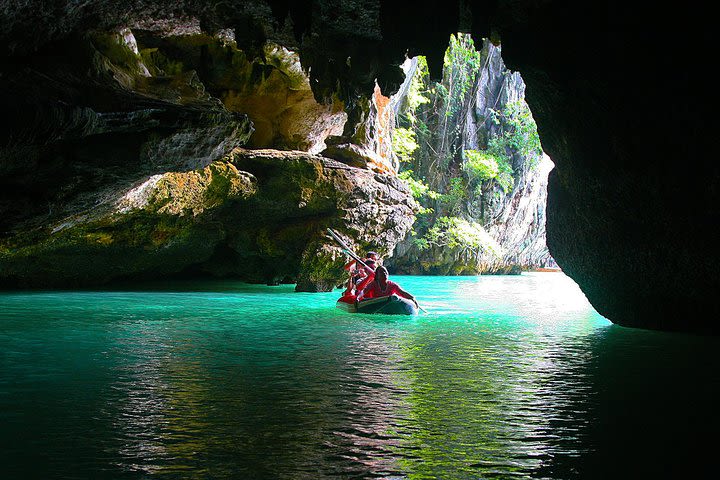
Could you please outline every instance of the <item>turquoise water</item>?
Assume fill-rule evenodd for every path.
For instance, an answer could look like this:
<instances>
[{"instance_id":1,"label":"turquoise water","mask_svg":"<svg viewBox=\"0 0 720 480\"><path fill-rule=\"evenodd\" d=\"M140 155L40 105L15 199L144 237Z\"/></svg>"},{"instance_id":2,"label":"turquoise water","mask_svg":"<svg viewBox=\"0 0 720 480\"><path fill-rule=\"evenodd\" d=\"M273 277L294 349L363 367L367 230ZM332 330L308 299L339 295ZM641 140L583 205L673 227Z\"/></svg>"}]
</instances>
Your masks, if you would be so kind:
<instances>
[{"instance_id":1,"label":"turquoise water","mask_svg":"<svg viewBox=\"0 0 720 480\"><path fill-rule=\"evenodd\" d=\"M593 310L573 281L558 273L537 273L511 277L392 277L417 296L428 313L413 317L375 316L345 313L333 307L338 294L294 294L292 286L270 287L211 281L143 285L141 290L0 293L0 478L637 478L643 474L679 479L692 470L716 471L714 452L701 434L717 435L718 339L627 329L612 325Z\"/></svg>"}]
</instances>

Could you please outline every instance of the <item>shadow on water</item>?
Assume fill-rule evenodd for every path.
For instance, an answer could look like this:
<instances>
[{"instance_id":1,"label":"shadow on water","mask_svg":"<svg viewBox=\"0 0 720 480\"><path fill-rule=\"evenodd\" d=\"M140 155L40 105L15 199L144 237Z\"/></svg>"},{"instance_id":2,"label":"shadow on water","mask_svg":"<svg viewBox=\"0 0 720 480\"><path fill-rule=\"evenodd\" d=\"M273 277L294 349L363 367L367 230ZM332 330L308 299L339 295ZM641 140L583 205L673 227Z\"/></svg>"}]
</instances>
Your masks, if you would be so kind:
<instances>
[{"instance_id":1,"label":"shadow on water","mask_svg":"<svg viewBox=\"0 0 720 480\"><path fill-rule=\"evenodd\" d=\"M720 418L717 413L717 393L720 389L718 350L720 342L717 338L682 334L647 331L614 326L597 331L588 337L583 349L588 360L578 373L588 380L588 394L574 397L566 410L566 417L579 427L584 445L583 455L556 455L536 472L539 477L556 478L679 478L711 478L717 474L715 437L720 426ZM562 422L552 420L553 428L562 430Z\"/></svg>"}]
</instances>

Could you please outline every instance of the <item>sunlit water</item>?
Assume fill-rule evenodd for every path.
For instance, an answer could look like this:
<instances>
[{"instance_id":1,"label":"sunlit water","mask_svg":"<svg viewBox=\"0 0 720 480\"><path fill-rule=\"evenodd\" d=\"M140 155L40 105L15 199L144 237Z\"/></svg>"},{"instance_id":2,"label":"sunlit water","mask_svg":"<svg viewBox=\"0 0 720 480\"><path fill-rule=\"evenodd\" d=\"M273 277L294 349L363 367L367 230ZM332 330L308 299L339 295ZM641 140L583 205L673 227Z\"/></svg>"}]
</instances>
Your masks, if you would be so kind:
<instances>
[{"instance_id":1,"label":"sunlit water","mask_svg":"<svg viewBox=\"0 0 720 480\"><path fill-rule=\"evenodd\" d=\"M0 478L273 478L643 478L647 475L679 479L691 471L716 472L713 442L702 439L704 432L717 438L718 339L627 329L612 325L594 311L573 281L556 272L507 277L394 277L404 288L414 293L428 313L413 317L375 316L344 313L333 306L338 294L294 294L292 286L268 287L226 282L200 282L142 286L143 291L0 292Z\"/></svg>"}]
</instances>

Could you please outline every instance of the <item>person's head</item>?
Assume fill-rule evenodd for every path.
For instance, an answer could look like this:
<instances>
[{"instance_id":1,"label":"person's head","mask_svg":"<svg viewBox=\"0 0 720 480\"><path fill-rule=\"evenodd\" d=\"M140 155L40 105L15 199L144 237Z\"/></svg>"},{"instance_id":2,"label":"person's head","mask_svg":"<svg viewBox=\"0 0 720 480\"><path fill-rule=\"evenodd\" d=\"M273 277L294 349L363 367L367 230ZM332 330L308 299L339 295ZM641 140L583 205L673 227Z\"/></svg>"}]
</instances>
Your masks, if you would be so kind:
<instances>
[{"instance_id":1,"label":"person's head","mask_svg":"<svg viewBox=\"0 0 720 480\"><path fill-rule=\"evenodd\" d=\"M378 259L378 255L376 252L372 251L368 251L367 254L367 258L374 260L372 261L377 261Z\"/></svg>"},{"instance_id":2,"label":"person's head","mask_svg":"<svg viewBox=\"0 0 720 480\"><path fill-rule=\"evenodd\" d=\"M386 268L382 266L381 266L376 269L375 274L375 278L380 281L385 282L383 281L387 281L388 277L388 272Z\"/></svg>"},{"instance_id":3,"label":"person's head","mask_svg":"<svg viewBox=\"0 0 720 480\"><path fill-rule=\"evenodd\" d=\"M369 268L375 269L376 267L376 263L374 260L370 259L369 259L364 262Z\"/></svg>"}]
</instances>

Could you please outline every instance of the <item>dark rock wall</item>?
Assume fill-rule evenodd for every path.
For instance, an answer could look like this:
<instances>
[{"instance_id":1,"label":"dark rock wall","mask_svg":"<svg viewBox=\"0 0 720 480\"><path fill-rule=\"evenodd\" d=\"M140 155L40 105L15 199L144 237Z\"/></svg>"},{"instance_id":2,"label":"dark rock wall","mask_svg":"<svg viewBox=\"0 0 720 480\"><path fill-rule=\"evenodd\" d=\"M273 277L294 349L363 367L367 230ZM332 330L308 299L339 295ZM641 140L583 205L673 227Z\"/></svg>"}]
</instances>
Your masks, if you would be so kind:
<instances>
[{"instance_id":1,"label":"dark rock wall","mask_svg":"<svg viewBox=\"0 0 720 480\"><path fill-rule=\"evenodd\" d=\"M714 294L719 284L716 273L720 262L716 248L720 218L718 195L720 166L708 152L714 151L710 99L714 95L701 74L707 62L710 26L703 8L668 6L650 8L643 2L628 4L621 3L550 2L546 5L509 10L502 20L503 54L512 68L520 69L527 84L527 98L538 124L543 145L557 166L550 176L547 231L549 249L565 272L576 280L598 311L620 325L676 330L719 331L716 321L720 308Z\"/></svg>"},{"instance_id":2,"label":"dark rock wall","mask_svg":"<svg viewBox=\"0 0 720 480\"><path fill-rule=\"evenodd\" d=\"M0 97L10 122L9 127L0 131L0 143L5 147L0 150L0 206L3 212L0 222L0 232L6 233L39 226L88 209L102 208L109 198L151 175L172 170L192 169L204 166L247 141L253 129L246 115L229 111L207 93L194 74L157 77L150 76L141 58L129 45L134 40L117 32L69 38L51 45L28 59L11 58L3 67L3 74L0 78Z\"/></svg>"}]
</instances>

